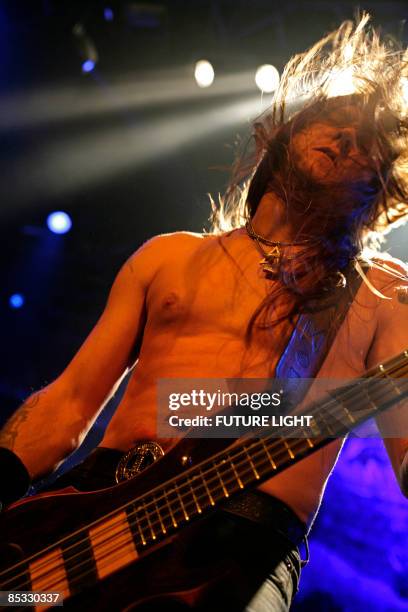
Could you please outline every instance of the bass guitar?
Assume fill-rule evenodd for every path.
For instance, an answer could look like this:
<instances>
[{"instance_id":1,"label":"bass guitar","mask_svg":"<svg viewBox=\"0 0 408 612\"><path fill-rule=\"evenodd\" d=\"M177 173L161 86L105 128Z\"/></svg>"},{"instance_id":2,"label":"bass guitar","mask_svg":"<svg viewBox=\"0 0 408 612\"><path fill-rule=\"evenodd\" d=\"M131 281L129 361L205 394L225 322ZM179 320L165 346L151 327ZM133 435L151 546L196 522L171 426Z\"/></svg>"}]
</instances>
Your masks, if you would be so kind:
<instances>
[{"instance_id":1,"label":"bass guitar","mask_svg":"<svg viewBox=\"0 0 408 612\"><path fill-rule=\"evenodd\" d=\"M361 378L350 385L338 388L301 412L314 416L312 429L302 428L297 437L274 437L267 435L236 440L183 438L167 454L134 478L109 488L93 492L81 493L72 488L38 495L17 502L0 515L0 591L62 593L65 608L77 610L137 610L148 602L171 600L182 602L187 609L198 601L203 590L221 575L217 568L204 577L170 562L172 546L176 551L184 534L191 530L198 519L205 519L227 499L261 483L326 445L336 437L343 437L358 424L392 406L408 395L408 349L388 361L370 370Z\"/></svg>"}]
</instances>

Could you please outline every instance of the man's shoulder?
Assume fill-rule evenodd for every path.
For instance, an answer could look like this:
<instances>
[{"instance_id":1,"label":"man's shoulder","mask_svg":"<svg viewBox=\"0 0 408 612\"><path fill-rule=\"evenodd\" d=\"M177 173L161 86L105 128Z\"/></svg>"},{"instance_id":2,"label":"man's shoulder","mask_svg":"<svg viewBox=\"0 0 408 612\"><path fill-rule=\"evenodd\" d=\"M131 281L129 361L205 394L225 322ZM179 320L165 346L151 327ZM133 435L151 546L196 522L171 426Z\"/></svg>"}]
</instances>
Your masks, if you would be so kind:
<instances>
[{"instance_id":1,"label":"man's shoulder","mask_svg":"<svg viewBox=\"0 0 408 612\"><path fill-rule=\"evenodd\" d=\"M205 239L207 239L213 235L209 234L186 231L175 231L177 232L166 233L155 235L144 243L141 248L157 249L163 246L173 246L191 244L197 244Z\"/></svg>"},{"instance_id":2,"label":"man's shoulder","mask_svg":"<svg viewBox=\"0 0 408 612\"><path fill-rule=\"evenodd\" d=\"M151 238L148 242L156 244L161 243L170 243L175 244L179 243L182 244L196 242L196 243L205 239L212 237L212 234L210 234L195 232L181 230L175 232L159 234Z\"/></svg>"},{"instance_id":3,"label":"man's shoulder","mask_svg":"<svg viewBox=\"0 0 408 612\"><path fill-rule=\"evenodd\" d=\"M129 258L128 262L131 267L144 267L148 266L151 270L158 265L169 260L172 257L181 257L188 254L206 240L208 240L214 235L184 231L178 231L176 232L160 234L154 236L143 243Z\"/></svg>"}]
</instances>

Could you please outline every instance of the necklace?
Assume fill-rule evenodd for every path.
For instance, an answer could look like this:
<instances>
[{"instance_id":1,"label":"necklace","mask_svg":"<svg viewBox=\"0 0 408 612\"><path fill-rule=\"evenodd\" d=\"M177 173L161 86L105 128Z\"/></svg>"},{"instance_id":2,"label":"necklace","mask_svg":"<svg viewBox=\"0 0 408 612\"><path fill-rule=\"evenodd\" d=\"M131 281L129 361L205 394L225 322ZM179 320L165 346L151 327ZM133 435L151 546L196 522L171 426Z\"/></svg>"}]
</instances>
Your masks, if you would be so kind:
<instances>
[{"instance_id":1,"label":"necklace","mask_svg":"<svg viewBox=\"0 0 408 612\"><path fill-rule=\"evenodd\" d=\"M250 219L248 219L245 226L246 231L249 237L254 240L263 258L259 263L266 277L272 280L276 280L279 276L282 258L282 247L304 245L314 241L310 239L290 242L276 241L271 241L256 233L253 227ZM273 247L270 251L266 251L262 246L262 244Z\"/></svg>"}]
</instances>

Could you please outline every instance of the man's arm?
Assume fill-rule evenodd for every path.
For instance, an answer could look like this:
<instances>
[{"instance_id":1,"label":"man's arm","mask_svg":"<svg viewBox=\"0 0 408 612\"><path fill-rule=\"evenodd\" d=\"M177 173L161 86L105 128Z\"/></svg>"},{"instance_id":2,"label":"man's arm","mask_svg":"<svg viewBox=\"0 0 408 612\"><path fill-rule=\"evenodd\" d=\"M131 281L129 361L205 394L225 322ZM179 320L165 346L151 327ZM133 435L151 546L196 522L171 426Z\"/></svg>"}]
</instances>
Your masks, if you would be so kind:
<instances>
[{"instance_id":1,"label":"man's arm","mask_svg":"<svg viewBox=\"0 0 408 612\"><path fill-rule=\"evenodd\" d=\"M380 300L377 310L377 329L374 341L367 357L367 367L372 367L408 349L408 276L406 281L395 280L390 283L390 277L381 272L374 272L373 276L378 277L372 282L383 294L392 299ZM408 497L408 400L379 416L376 420L402 492ZM407 275L407 267L393 261L392 266L400 274ZM399 432L400 437L390 437L390 432Z\"/></svg>"},{"instance_id":2,"label":"man's arm","mask_svg":"<svg viewBox=\"0 0 408 612\"><path fill-rule=\"evenodd\" d=\"M55 381L29 397L10 419L0 433L0 446L11 450L23 461L32 479L51 472L55 465L76 448L83 432L88 429L98 412L109 398L117 382L125 372L143 330L145 293L159 265L159 250L156 244L168 237L157 237L144 244L124 265L116 277L103 313L95 327L66 369Z\"/></svg>"}]
</instances>

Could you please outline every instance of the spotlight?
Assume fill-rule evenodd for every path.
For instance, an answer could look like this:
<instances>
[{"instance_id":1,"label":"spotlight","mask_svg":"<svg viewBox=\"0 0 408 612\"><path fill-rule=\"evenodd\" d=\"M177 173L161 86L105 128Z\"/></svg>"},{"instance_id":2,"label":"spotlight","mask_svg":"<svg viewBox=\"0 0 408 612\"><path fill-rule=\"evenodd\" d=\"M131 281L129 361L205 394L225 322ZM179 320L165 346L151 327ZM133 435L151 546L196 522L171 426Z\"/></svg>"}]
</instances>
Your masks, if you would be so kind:
<instances>
[{"instance_id":1,"label":"spotlight","mask_svg":"<svg viewBox=\"0 0 408 612\"><path fill-rule=\"evenodd\" d=\"M70 216L66 213L62 211L57 211L50 214L47 218L47 224L48 228L52 233L59 234L64 234L70 231L72 226L72 222Z\"/></svg>"},{"instance_id":2,"label":"spotlight","mask_svg":"<svg viewBox=\"0 0 408 612\"><path fill-rule=\"evenodd\" d=\"M112 8L108 7L105 7L104 10L104 17L106 21L113 21L114 17L114 14Z\"/></svg>"},{"instance_id":3,"label":"spotlight","mask_svg":"<svg viewBox=\"0 0 408 612\"><path fill-rule=\"evenodd\" d=\"M199 60L195 65L194 75L197 85L201 88L205 88L211 86L214 80L215 75L213 66L209 61L205 60Z\"/></svg>"},{"instance_id":4,"label":"spotlight","mask_svg":"<svg viewBox=\"0 0 408 612\"><path fill-rule=\"evenodd\" d=\"M11 295L9 299L9 303L10 307L14 309L18 309L22 307L24 304L25 300L23 295L18 293L16 293Z\"/></svg>"},{"instance_id":5,"label":"spotlight","mask_svg":"<svg viewBox=\"0 0 408 612\"><path fill-rule=\"evenodd\" d=\"M276 90L279 84L280 79L278 70L274 66L270 64L265 64L257 68L255 79L256 84L261 91L267 93L271 93Z\"/></svg>"},{"instance_id":6,"label":"spotlight","mask_svg":"<svg viewBox=\"0 0 408 612\"><path fill-rule=\"evenodd\" d=\"M85 60L82 64L82 72L87 73L93 71L96 65L95 61L88 59L89 60Z\"/></svg>"}]
</instances>

